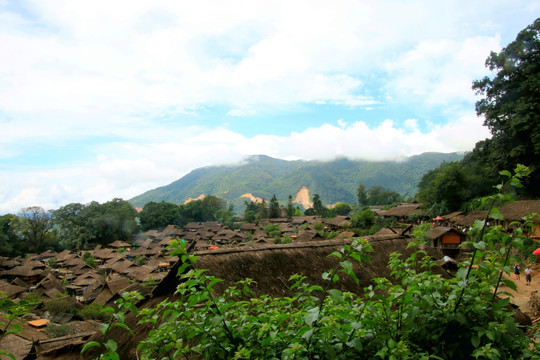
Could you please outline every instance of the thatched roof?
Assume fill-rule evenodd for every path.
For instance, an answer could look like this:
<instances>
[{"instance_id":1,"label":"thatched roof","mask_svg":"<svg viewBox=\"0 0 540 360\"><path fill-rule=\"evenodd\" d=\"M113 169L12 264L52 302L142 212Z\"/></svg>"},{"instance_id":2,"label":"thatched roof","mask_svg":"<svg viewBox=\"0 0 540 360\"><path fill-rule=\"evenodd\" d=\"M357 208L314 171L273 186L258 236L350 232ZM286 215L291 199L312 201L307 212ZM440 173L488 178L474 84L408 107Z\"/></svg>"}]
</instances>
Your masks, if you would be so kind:
<instances>
[{"instance_id":1,"label":"thatched roof","mask_svg":"<svg viewBox=\"0 0 540 360\"><path fill-rule=\"evenodd\" d=\"M19 265L20 263L20 262L14 259L4 257L0 257L0 268L6 268Z\"/></svg>"},{"instance_id":2,"label":"thatched roof","mask_svg":"<svg viewBox=\"0 0 540 360\"><path fill-rule=\"evenodd\" d=\"M124 248L132 246L132 245L126 242L120 241L121 240L117 240L107 245L108 247L117 248Z\"/></svg>"},{"instance_id":3,"label":"thatched roof","mask_svg":"<svg viewBox=\"0 0 540 360\"><path fill-rule=\"evenodd\" d=\"M520 221L528 214L534 214L532 213L540 214L540 200L522 200L518 201L515 201L499 208L501 213L507 221ZM540 221L540 216L536 216L535 221Z\"/></svg>"},{"instance_id":4,"label":"thatched roof","mask_svg":"<svg viewBox=\"0 0 540 360\"><path fill-rule=\"evenodd\" d=\"M115 276L106 280L106 283L112 294L118 293L130 285L130 281L126 278L122 276Z\"/></svg>"},{"instance_id":5,"label":"thatched roof","mask_svg":"<svg viewBox=\"0 0 540 360\"><path fill-rule=\"evenodd\" d=\"M459 215L455 216L450 220L456 225L469 227L473 225L476 220L484 220L487 214L487 211L473 211L465 215Z\"/></svg>"},{"instance_id":6,"label":"thatched roof","mask_svg":"<svg viewBox=\"0 0 540 360\"><path fill-rule=\"evenodd\" d=\"M306 282L322 285L321 273L335 266L337 260L333 258L328 258L327 255L351 242L351 239L341 240L333 240L275 245L271 244L257 248L244 247L240 248L226 248L210 251L198 252L197 268L209 269L210 274L226 280L215 287L218 292L238 281L248 277L258 282L253 291L274 296L289 295L289 287L288 278L295 273L300 273L308 277ZM394 235L371 242L375 252L370 255L371 263L355 264L355 271L360 281L360 286L355 285L354 281L344 276L338 283L338 288L355 292L361 292L364 286L369 285L374 277L390 276L390 272L387 267L389 255L395 251L399 252L408 257L413 250L407 249L408 239L404 237ZM177 283L176 274L178 263L163 280L155 291L155 295L164 294L174 291ZM427 250L437 258L443 257L438 250L431 248Z\"/></svg>"},{"instance_id":7,"label":"thatched roof","mask_svg":"<svg viewBox=\"0 0 540 360\"><path fill-rule=\"evenodd\" d=\"M140 282L143 282L146 278L154 269L154 267L142 266L134 266L127 270L127 276Z\"/></svg>"},{"instance_id":8,"label":"thatched roof","mask_svg":"<svg viewBox=\"0 0 540 360\"><path fill-rule=\"evenodd\" d=\"M423 210L419 208L421 207L419 203L401 203L387 210L380 210L375 212L380 216L406 217L415 214L423 214Z\"/></svg>"},{"instance_id":9,"label":"thatched roof","mask_svg":"<svg viewBox=\"0 0 540 360\"><path fill-rule=\"evenodd\" d=\"M10 298L15 297L19 294L24 292L28 290L28 288L16 285L14 285L2 280L0 280L0 292L4 292L6 297Z\"/></svg>"},{"instance_id":10,"label":"thatched roof","mask_svg":"<svg viewBox=\"0 0 540 360\"><path fill-rule=\"evenodd\" d=\"M454 232L460 235L461 236L466 236L464 233L459 230L451 228L438 226L432 229L432 230L425 234L425 237L431 240L436 239L440 237L449 232Z\"/></svg>"}]
</instances>

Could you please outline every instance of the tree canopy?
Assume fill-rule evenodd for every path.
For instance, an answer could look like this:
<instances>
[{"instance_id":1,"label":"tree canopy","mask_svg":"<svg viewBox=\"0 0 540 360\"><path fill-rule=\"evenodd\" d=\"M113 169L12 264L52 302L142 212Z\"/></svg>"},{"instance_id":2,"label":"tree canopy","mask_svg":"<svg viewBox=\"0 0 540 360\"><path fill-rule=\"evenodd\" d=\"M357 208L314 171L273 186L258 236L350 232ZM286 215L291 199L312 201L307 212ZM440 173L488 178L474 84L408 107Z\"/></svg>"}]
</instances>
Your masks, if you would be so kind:
<instances>
[{"instance_id":1,"label":"tree canopy","mask_svg":"<svg viewBox=\"0 0 540 360\"><path fill-rule=\"evenodd\" d=\"M466 204L474 199L487 195L500 180L499 171L513 169L519 164L527 166L532 170L531 174L525 182L522 192L516 195L532 198L540 198L540 19L536 19L534 23L519 32L515 40L498 52L492 52L486 61L486 66L490 71L495 72L494 76L474 81L472 87L476 94L484 96L476 103L476 114L485 117L484 125L490 129L492 137L476 143L475 148L459 162L443 163L439 168L426 172L419 184L417 198L429 208L441 213L445 211L466 210Z\"/></svg>"},{"instance_id":2,"label":"tree canopy","mask_svg":"<svg viewBox=\"0 0 540 360\"><path fill-rule=\"evenodd\" d=\"M533 172L526 187L530 195L540 196L540 140L540 17L535 22L519 32L515 40L502 49L499 53L492 51L486 62L486 66L491 71L496 71L496 75L492 77L487 77L473 82L473 90L484 97L476 103L476 114L485 116L484 125L488 127L492 135L492 139L487 139L476 147L475 151L482 157L491 161L495 173L501 170L514 168L518 164L523 164L530 167Z\"/></svg>"}]
</instances>

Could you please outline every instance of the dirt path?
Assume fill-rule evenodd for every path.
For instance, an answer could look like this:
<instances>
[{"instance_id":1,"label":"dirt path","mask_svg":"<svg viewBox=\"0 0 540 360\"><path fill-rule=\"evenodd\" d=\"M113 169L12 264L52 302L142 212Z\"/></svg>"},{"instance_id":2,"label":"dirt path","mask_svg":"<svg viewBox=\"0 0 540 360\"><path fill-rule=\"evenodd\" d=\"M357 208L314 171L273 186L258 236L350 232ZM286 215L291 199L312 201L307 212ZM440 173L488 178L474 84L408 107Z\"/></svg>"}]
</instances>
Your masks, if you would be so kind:
<instances>
[{"instance_id":1,"label":"dirt path","mask_svg":"<svg viewBox=\"0 0 540 360\"><path fill-rule=\"evenodd\" d=\"M524 268L521 271L520 278L518 281L512 273L510 277L513 280L517 287L517 291L512 290L504 285L499 289L502 291L506 291L512 295L511 302L516 305L519 306L521 311L527 314L532 317L530 311L530 307L528 304L532 292L540 290L540 264L532 265L533 274L532 277L531 285L527 287L525 279Z\"/></svg>"}]
</instances>

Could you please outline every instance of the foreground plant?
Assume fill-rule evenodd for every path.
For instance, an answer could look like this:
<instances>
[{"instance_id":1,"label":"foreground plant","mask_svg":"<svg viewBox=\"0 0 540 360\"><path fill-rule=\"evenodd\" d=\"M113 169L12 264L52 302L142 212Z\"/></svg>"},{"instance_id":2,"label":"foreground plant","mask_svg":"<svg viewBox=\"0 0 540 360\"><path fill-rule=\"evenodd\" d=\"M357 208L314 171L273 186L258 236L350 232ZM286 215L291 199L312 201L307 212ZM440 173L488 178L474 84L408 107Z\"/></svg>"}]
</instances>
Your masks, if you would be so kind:
<instances>
[{"instance_id":1,"label":"foreground plant","mask_svg":"<svg viewBox=\"0 0 540 360\"><path fill-rule=\"evenodd\" d=\"M97 347L99 350L99 355L96 359L102 359L119 360L120 358L116 351L118 347L117 343L112 339L108 338L110 330L114 327L119 327L124 329L133 335L133 331L125 324L125 316L128 311L138 315L138 310L134 304L143 299L143 296L136 292L124 292L121 298L114 302L118 306L118 311L111 307L108 307L101 309L100 313L110 316L110 320L108 322L99 324L99 329L102 334L103 338L102 342L94 341L87 342L81 351L81 355L90 349Z\"/></svg>"},{"instance_id":2,"label":"foreground plant","mask_svg":"<svg viewBox=\"0 0 540 360\"><path fill-rule=\"evenodd\" d=\"M475 249L471 260L462 263L455 278L444 277L431 271L437 265L425 251L419 249L424 240L420 230L408 246L417 248L407 259L397 252L390 255L389 264L391 278L373 278L374 285L363 288L363 296L338 290L335 286L342 273L358 282L353 263L369 261L370 245L366 240L354 239L351 244L329 255L338 259L336 266L323 274L325 286L309 285L301 274L290 277L292 297L256 296L250 288L254 280L247 279L229 287L220 297L214 294L214 286L222 280L209 275L203 270L195 268L197 257L187 253L184 243L175 241L171 245L172 253L180 257L182 264L178 272L181 282L176 291L179 301L165 300L155 308L141 310L142 322L152 323L155 327L137 347L142 359L164 359L191 358L214 359L492 359L539 359L540 345L534 344L532 336L538 336L538 328L524 329L514 321L508 298L502 300L496 295L503 272L510 273L508 265L512 248L521 244L524 226L516 223L513 234L508 234L499 227L487 227L487 219L475 225L479 235L470 245ZM520 186L519 179L527 174L527 168L519 167L514 175L504 172L508 179L498 187L499 192L486 202L505 198L504 189L508 186ZM488 213L489 219L503 219L492 204Z\"/></svg>"}]
</instances>

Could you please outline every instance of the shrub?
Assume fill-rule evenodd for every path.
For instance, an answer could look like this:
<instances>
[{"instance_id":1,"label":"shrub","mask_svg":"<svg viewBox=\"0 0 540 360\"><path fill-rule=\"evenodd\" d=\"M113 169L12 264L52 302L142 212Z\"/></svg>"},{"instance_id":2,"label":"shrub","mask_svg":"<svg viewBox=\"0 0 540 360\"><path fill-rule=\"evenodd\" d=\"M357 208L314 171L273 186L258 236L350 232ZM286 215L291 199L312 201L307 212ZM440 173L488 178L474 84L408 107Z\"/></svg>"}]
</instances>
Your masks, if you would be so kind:
<instances>
[{"instance_id":1,"label":"shrub","mask_svg":"<svg viewBox=\"0 0 540 360\"><path fill-rule=\"evenodd\" d=\"M535 328L522 328L514 321L508 298L497 298L498 285L501 281L515 289L514 282L502 278L503 272L509 273L513 247L521 247L523 228L517 223L513 235L501 233L498 228L487 228L485 221L476 223L480 236L469 244L475 249L470 259L461 264L455 277L445 278L430 271L436 264L426 252L418 249L405 259L398 253L391 254L388 265L392 278L374 278L374 284L365 288L362 296L339 290L336 283L344 273L358 283L352 261L368 262L372 247L367 241L358 239L329 255L338 259L337 265L322 275L327 285L321 286L308 284L304 275L294 275L290 278L293 297L256 296L250 288L254 281L246 279L229 288L220 296L214 296L214 287L220 280L193 266L197 257L187 254L183 244L172 242L173 254L181 256L183 263L178 272L181 280L176 292L177 300L166 299L155 308L142 310L143 321L156 326L138 346L142 359L156 358L243 359L354 359L537 359L540 348L533 340ZM409 245L419 248L424 239L418 238ZM495 218L501 215L490 206L488 213ZM501 192L487 201L503 196ZM517 174L508 181L515 183Z\"/></svg>"},{"instance_id":2,"label":"shrub","mask_svg":"<svg viewBox=\"0 0 540 360\"><path fill-rule=\"evenodd\" d=\"M50 313L65 313L78 314L78 308L75 298L68 296L64 296L66 297L52 299L45 302L43 308L44 311L48 311Z\"/></svg>"},{"instance_id":3,"label":"shrub","mask_svg":"<svg viewBox=\"0 0 540 360\"><path fill-rule=\"evenodd\" d=\"M91 303L93 304L85 305L78 313L79 316L86 320L97 320L107 322L111 319L112 314L105 312L101 312L103 305L96 303Z\"/></svg>"}]
</instances>

